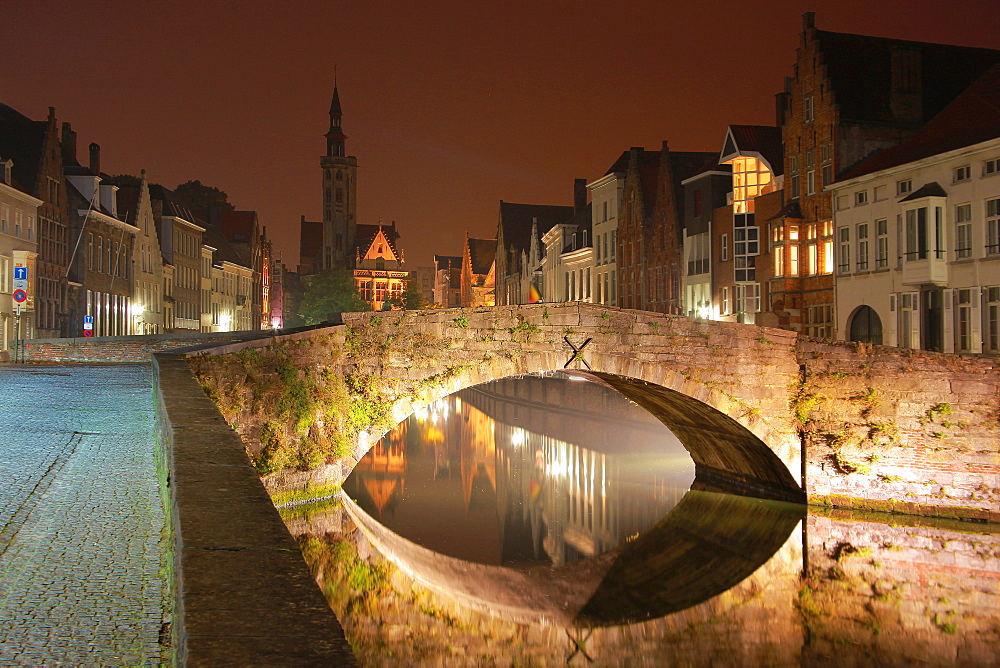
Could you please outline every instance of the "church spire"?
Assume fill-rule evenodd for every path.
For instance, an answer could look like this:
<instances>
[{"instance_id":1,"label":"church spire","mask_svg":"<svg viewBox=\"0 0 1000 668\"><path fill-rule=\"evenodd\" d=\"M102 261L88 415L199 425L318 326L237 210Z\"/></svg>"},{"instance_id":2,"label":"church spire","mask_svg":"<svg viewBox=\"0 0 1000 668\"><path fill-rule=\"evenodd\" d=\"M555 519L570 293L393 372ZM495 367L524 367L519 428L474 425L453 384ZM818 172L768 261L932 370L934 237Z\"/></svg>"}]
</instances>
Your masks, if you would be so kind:
<instances>
[{"instance_id":1,"label":"church spire","mask_svg":"<svg viewBox=\"0 0 1000 668\"><path fill-rule=\"evenodd\" d=\"M346 136L343 132L341 125L342 110L340 101L335 69L335 82L333 96L329 112L330 118L330 128L326 134L328 150L327 155L333 157L341 157L345 156L345 144Z\"/></svg>"}]
</instances>

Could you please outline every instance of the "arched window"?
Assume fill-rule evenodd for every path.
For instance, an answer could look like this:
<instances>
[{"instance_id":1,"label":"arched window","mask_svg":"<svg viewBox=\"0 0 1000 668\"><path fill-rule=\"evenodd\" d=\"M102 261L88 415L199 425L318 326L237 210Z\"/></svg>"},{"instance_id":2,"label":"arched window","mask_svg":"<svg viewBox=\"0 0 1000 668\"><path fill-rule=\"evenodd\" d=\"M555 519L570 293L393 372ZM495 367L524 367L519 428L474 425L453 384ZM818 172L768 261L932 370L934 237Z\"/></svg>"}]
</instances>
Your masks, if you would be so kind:
<instances>
[{"instance_id":1,"label":"arched window","mask_svg":"<svg viewBox=\"0 0 1000 668\"><path fill-rule=\"evenodd\" d=\"M876 311L869 306L863 304L853 315L849 328L851 341L869 343L879 345L883 344L883 331L881 321Z\"/></svg>"}]
</instances>

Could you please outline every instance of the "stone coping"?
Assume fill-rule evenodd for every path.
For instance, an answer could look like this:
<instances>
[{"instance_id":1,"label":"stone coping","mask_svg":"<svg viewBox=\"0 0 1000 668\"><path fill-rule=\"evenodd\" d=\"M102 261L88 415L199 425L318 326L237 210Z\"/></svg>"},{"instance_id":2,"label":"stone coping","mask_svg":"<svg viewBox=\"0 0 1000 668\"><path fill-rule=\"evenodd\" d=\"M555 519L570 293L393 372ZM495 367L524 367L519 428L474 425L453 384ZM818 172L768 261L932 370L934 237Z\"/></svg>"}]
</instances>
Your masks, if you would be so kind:
<instances>
[{"instance_id":1,"label":"stone coping","mask_svg":"<svg viewBox=\"0 0 1000 668\"><path fill-rule=\"evenodd\" d=\"M158 405L158 427L168 469L168 515L172 530L176 598L174 640L177 665L357 665L343 630L308 569L295 542L287 530L255 470L248 461L240 435L231 429L195 380L182 353L160 353L153 356L155 394Z\"/></svg>"}]
</instances>

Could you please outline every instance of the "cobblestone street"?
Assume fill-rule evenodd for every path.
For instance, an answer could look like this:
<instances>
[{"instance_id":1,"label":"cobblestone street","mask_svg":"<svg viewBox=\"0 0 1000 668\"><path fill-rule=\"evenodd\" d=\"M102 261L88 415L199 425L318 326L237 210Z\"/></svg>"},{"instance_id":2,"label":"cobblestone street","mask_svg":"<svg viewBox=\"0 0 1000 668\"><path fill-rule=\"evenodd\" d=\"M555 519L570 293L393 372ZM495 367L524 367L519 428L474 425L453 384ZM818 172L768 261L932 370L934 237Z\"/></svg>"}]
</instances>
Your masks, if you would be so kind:
<instances>
[{"instance_id":1,"label":"cobblestone street","mask_svg":"<svg viewBox=\"0 0 1000 668\"><path fill-rule=\"evenodd\" d=\"M149 364L0 366L0 665L72 664L77 665L157 664L169 657L159 638L165 622L166 586L165 556L161 541L164 524L154 458L154 415Z\"/></svg>"}]
</instances>

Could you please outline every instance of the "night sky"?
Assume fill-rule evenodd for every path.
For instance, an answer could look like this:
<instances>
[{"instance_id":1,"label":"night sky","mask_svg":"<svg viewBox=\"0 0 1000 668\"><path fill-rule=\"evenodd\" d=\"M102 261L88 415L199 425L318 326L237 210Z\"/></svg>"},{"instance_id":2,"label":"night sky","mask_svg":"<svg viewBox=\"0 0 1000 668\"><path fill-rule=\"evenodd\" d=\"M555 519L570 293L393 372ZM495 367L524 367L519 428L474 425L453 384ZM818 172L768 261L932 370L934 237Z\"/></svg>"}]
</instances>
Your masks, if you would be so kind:
<instances>
[{"instance_id":1,"label":"night sky","mask_svg":"<svg viewBox=\"0 0 1000 668\"><path fill-rule=\"evenodd\" d=\"M773 124L775 95L792 72L803 11L815 11L819 29L1000 49L996 0L926 3L908 1L724 2L461 1L265 2L53 2L46 0L0 0L0 100L34 119L44 119L49 105L78 132L81 163L92 140L102 145L102 170L111 174L147 171L150 179L171 188L191 178L224 189L239 209L257 209L283 260L293 268L298 259L298 218L321 219L320 162L336 63L349 153L359 160L359 223L397 222L409 269L430 264L432 253L460 255L464 235L494 237L499 201L571 205L573 178L597 179L630 145L656 149L665 138L675 150L720 150L728 123Z\"/></svg>"}]
</instances>

